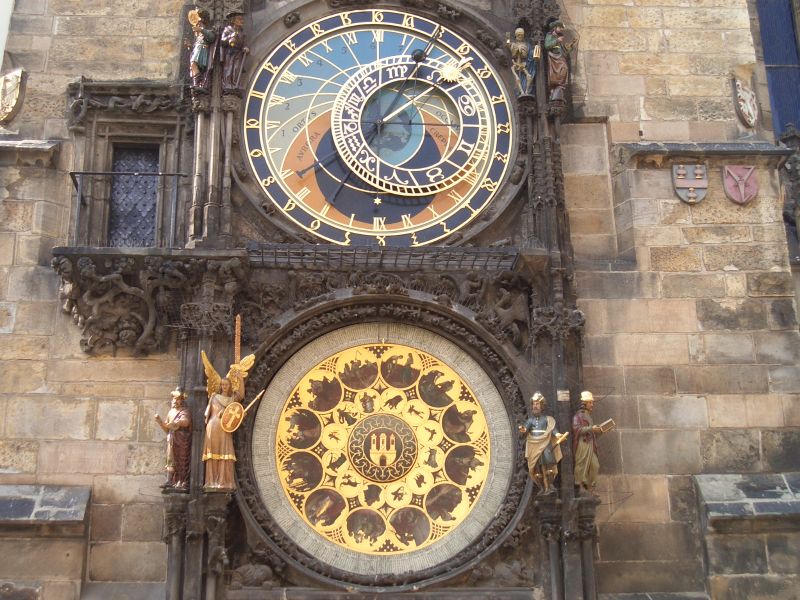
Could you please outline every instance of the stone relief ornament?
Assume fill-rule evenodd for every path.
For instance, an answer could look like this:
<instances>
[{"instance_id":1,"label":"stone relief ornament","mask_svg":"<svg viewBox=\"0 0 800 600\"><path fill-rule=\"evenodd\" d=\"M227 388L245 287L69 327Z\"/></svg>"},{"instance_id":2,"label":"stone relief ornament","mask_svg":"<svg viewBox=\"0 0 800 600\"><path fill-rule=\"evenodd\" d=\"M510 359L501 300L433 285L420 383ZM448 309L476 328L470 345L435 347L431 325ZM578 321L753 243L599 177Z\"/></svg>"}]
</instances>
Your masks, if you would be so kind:
<instances>
[{"instance_id":1,"label":"stone relief ornament","mask_svg":"<svg viewBox=\"0 0 800 600\"><path fill-rule=\"evenodd\" d=\"M723 185L726 196L732 201L738 204L743 205L747 204L757 196L759 187L756 175L756 170L754 166L736 165L725 165L722 170L723 178Z\"/></svg>"},{"instance_id":2,"label":"stone relief ornament","mask_svg":"<svg viewBox=\"0 0 800 600\"><path fill-rule=\"evenodd\" d=\"M707 193L708 187L708 179L706 166L701 164L688 165L684 164L680 164L672 166L672 176L673 186L678 197L683 201L689 204L694 204L698 203L704 199Z\"/></svg>"},{"instance_id":3,"label":"stone relief ornament","mask_svg":"<svg viewBox=\"0 0 800 600\"><path fill-rule=\"evenodd\" d=\"M599 467L597 444L597 438L616 427L614 420L609 419L600 424L594 424L592 414L595 401L590 391L582 391L580 397L581 407L573 417L572 426L572 442L574 461L574 483L583 491L593 493L596 483Z\"/></svg>"},{"instance_id":4,"label":"stone relief ornament","mask_svg":"<svg viewBox=\"0 0 800 600\"><path fill-rule=\"evenodd\" d=\"M744 125L749 128L755 128L758 120L759 110L756 95L750 88L746 87L740 78L733 77L732 81L734 90L735 102L735 107L737 114Z\"/></svg>"},{"instance_id":5,"label":"stone relief ornament","mask_svg":"<svg viewBox=\"0 0 800 600\"><path fill-rule=\"evenodd\" d=\"M25 72L21 67L4 75L0 80L0 123L5 123L11 121L18 111L22 104L25 82Z\"/></svg>"}]
</instances>

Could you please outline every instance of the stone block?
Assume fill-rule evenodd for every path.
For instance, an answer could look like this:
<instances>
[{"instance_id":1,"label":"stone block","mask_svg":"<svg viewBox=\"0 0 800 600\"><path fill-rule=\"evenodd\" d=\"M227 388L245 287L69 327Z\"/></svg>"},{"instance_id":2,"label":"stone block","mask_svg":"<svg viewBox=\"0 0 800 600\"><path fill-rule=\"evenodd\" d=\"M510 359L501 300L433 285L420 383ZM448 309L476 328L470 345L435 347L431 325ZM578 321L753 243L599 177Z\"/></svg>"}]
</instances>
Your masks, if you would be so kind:
<instances>
[{"instance_id":1,"label":"stone block","mask_svg":"<svg viewBox=\"0 0 800 600\"><path fill-rule=\"evenodd\" d=\"M16 267L10 269L8 287L8 300L37 301L51 301L58 296L58 277L49 267Z\"/></svg>"},{"instance_id":2,"label":"stone block","mask_svg":"<svg viewBox=\"0 0 800 600\"><path fill-rule=\"evenodd\" d=\"M663 275L662 282L663 293L665 297L680 297L693 298L724 297L726 293L725 280L723 275L709 274L676 274L668 273Z\"/></svg>"},{"instance_id":3,"label":"stone block","mask_svg":"<svg viewBox=\"0 0 800 600\"><path fill-rule=\"evenodd\" d=\"M785 246L764 244L756 245L719 245L703 248L703 256L705 265L708 270L714 271L719 270L768 271L777 267L786 268L788 259L786 253Z\"/></svg>"},{"instance_id":4,"label":"stone block","mask_svg":"<svg viewBox=\"0 0 800 600\"><path fill-rule=\"evenodd\" d=\"M19 202L4 200L0 204L0 231L17 233L22 232L26 232L31 231L33 206L28 202Z\"/></svg>"},{"instance_id":5,"label":"stone block","mask_svg":"<svg viewBox=\"0 0 800 600\"><path fill-rule=\"evenodd\" d=\"M791 274L787 272L765 272L761 273L747 273L747 291L750 296L792 296L794 287Z\"/></svg>"},{"instance_id":6,"label":"stone block","mask_svg":"<svg viewBox=\"0 0 800 600\"><path fill-rule=\"evenodd\" d=\"M719 244L737 242L747 242L751 241L751 235L750 228L742 225L738 226L711 225L709 226L687 227L682 228L683 235L686 242L692 244Z\"/></svg>"},{"instance_id":7,"label":"stone block","mask_svg":"<svg viewBox=\"0 0 800 600\"><path fill-rule=\"evenodd\" d=\"M699 299L697 305L697 313L698 321L701 330L752 330L765 329L767 325L767 311L764 302L752 299L733 300Z\"/></svg>"},{"instance_id":8,"label":"stone block","mask_svg":"<svg viewBox=\"0 0 800 600\"><path fill-rule=\"evenodd\" d=\"M54 322L57 312L60 313L56 302L19 302L14 304L16 307L16 318L13 329L15 333L21 334L44 335L49 335L53 333Z\"/></svg>"},{"instance_id":9,"label":"stone block","mask_svg":"<svg viewBox=\"0 0 800 600\"><path fill-rule=\"evenodd\" d=\"M20 266L24 265L37 266L45 266L49 265L52 255L52 248L58 244L55 238L36 235L18 234L15 253L15 264Z\"/></svg>"},{"instance_id":10,"label":"stone block","mask_svg":"<svg viewBox=\"0 0 800 600\"><path fill-rule=\"evenodd\" d=\"M651 264L651 268L656 271L683 272L702 271L702 266L700 249L692 247L668 246L666 247L654 247L650 249Z\"/></svg>"},{"instance_id":11,"label":"stone block","mask_svg":"<svg viewBox=\"0 0 800 600\"><path fill-rule=\"evenodd\" d=\"M646 397L639 397L639 408L641 427L645 429L655 428L666 429L681 429L704 428L708 427L708 417L705 397L698 396L660 397Z\"/></svg>"},{"instance_id":12,"label":"stone block","mask_svg":"<svg viewBox=\"0 0 800 600\"><path fill-rule=\"evenodd\" d=\"M635 398L623 395L619 395L621 388L609 389L606 393L600 388L591 388L587 385L587 389L593 389L595 393L595 398L602 398L602 400L597 402L594 409L594 420L597 424L606 420L606 419L613 418L618 428L639 428L639 408Z\"/></svg>"},{"instance_id":13,"label":"stone block","mask_svg":"<svg viewBox=\"0 0 800 600\"><path fill-rule=\"evenodd\" d=\"M763 536L741 535L710 535L706 536L706 544L709 573L714 575L725 574L739 574L766 573L768 569L765 540Z\"/></svg>"},{"instance_id":14,"label":"stone block","mask_svg":"<svg viewBox=\"0 0 800 600\"><path fill-rule=\"evenodd\" d=\"M734 333L708 333L690 336L689 343L691 363L718 364L752 364L754 360L754 343L752 335L745 333L740 334Z\"/></svg>"},{"instance_id":15,"label":"stone block","mask_svg":"<svg viewBox=\"0 0 800 600\"><path fill-rule=\"evenodd\" d=\"M50 362L49 380L63 382L74 382L87 380L97 382L117 382L121 380L143 381L176 381L179 365L178 361L162 356L158 356L151 359L129 359L95 358L80 360L63 360Z\"/></svg>"},{"instance_id":16,"label":"stone block","mask_svg":"<svg viewBox=\"0 0 800 600\"><path fill-rule=\"evenodd\" d=\"M39 360L46 359L48 354L49 338L45 336L33 336L16 334L3 337L3 360Z\"/></svg>"},{"instance_id":17,"label":"stone block","mask_svg":"<svg viewBox=\"0 0 800 600\"><path fill-rule=\"evenodd\" d=\"M769 388L772 393L800 393L800 367L793 366L785 366L769 367Z\"/></svg>"},{"instance_id":18,"label":"stone block","mask_svg":"<svg viewBox=\"0 0 800 600\"><path fill-rule=\"evenodd\" d=\"M697 521L697 496L695 487L691 476L678 475L668 477L669 503L670 517L672 521L688 523L694 527Z\"/></svg>"},{"instance_id":19,"label":"stone block","mask_svg":"<svg viewBox=\"0 0 800 600\"><path fill-rule=\"evenodd\" d=\"M780 427L784 425L783 404L781 396L775 395L748 395L744 396L747 415L747 424L751 427Z\"/></svg>"},{"instance_id":20,"label":"stone block","mask_svg":"<svg viewBox=\"0 0 800 600\"><path fill-rule=\"evenodd\" d=\"M774 332L755 332L756 354L757 362L768 364L783 364L790 365L800 363L800 334L796 331Z\"/></svg>"},{"instance_id":21,"label":"stone block","mask_svg":"<svg viewBox=\"0 0 800 600\"><path fill-rule=\"evenodd\" d=\"M724 198L723 193L721 190L710 194L705 200L691 207L692 222L696 225L703 224L757 224L778 223L782 222L781 210L777 202L771 198L757 197L745 206L738 205ZM718 171L709 172L709 178L713 180L720 180L721 176Z\"/></svg>"},{"instance_id":22,"label":"stone block","mask_svg":"<svg viewBox=\"0 0 800 600\"><path fill-rule=\"evenodd\" d=\"M690 206L676 199L673 200L661 200L659 207L661 216L660 223L664 225L677 224L686 224L691 222Z\"/></svg>"},{"instance_id":23,"label":"stone block","mask_svg":"<svg viewBox=\"0 0 800 600\"><path fill-rule=\"evenodd\" d=\"M9 404L7 415L7 435L13 438L86 440L90 438L94 419L94 401L74 400L44 396L36 398L19 398Z\"/></svg>"},{"instance_id":24,"label":"stone block","mask_svg":"<svg viewBox=\"0 0 800 600\"><path fill-rule=\"evenodd\" d=\"M587 336L585 339L585 355L588 362L595 365L615 365L614 340L614 336L606 336Z\"/></svg>"},{"instance_id":25,"label":"stone block","mask_svg":"<svg viewBox=\"0 0 800 600\"><path fill-rule=\"evenodd\" d=\"M601 174L597 175L577 174L566 172L564 180L566 204L569 211L585 209L607 209L611 207L608 176Z\"/></svg>"},{"instance_id":26,"label":"stone block","mask_svg":"<svg viewBox=\"0 0 800 600\"><path fill-rule=\"evenodd\" d=\"M728 600L798 600L797 591L800 587L800 577L781 575L752 575L732 577L723 575L709 577L709 585L711 597Z\"/></svg>"},{"instance_id":27,"label":"stone block","mask_svg":"<svg viewBox=\"0 0 800 600\"><path fill-rule=\"evenodd\" d=\"M635 31L629 30L630 35L620 36L618 28L609 28L593 27L585 30L581 35L581 47L582 51L605 51L628 52L646 52L649 48L650 35L643 31Z\"/></svg>"},{"instance_id":28,"label":"stone block","mask_svg":"<svg viewBox=\"0 0 800 600\"><path fill-rule=\"evenodd\" d=\"M81 581L44 581L42 588L42 600L80 600L81 594Z\"/></svg>"},{"instance_id":29,"label":"stone block","mask_svg":"<svg viewBox=\"0 0 800 600\"><path fill-rule=\"evenodd\" d=\"M64 208L50 202L34 202L32 221L32 229L33 233L47 236L50 238L57 238L64 233L66 212Z\"/></svg>"},{"instance_id":30,"label":"stone block","mask_svg":"<svg viewBox=\"0 0 800 600\"><path fill-rule=\"evenodd\" d=\"M669 93L671 97L703 97L714 96L718 97L723 96L727 93L730 85L723 76L717 75L677 75L667 77L667 81L669 89Z\"/></svg>"},{"instance_id":31,"label":"stone block","mask_svg":"<svg viewBox=\"0 0 800 600\"><path fill-rule=\"evenodd\" d=\"M642 120L669 121L675 121L698 120L698 109L696 100L691 98L650 97L652 98L645 98L642 103Z\"/></svg>"},{"instance_id":32,"label":"stone block","mask_svg":"<svg viewBox=\"0 0 800 600\"><path fill-rule=\"evenodd\" d=\"M21 393L49 391L46 387L44 378L45 370L45 363L38 361L27 360L23 361L0 361L0 378L3 382L5 393Z\"/></svg>"},{"instance_id":33,"label":"stone block","mask_svg":"<svg viewBox=\"0 0 800 600\"><path fill-rule=\"evenodd\" d=\"M674 394L676 390L676 384L675 375L673 367L668 366L656 367L648 367L626 366L624 369L625 391L628 394Z\"/></svg>"},{"instance_id":34,"label":"stone block","mask_svg":"<svg viewBox=\"0 0 800 600\"><path fill-rule=\"evenodd\" d=\"M622 464L620 438L620 432L616 430L603 434L602 441L598 448L598 457L600 464L599 472L601 475L618 474L623 473Z\"/></svg>"},{"instance_id":35,"label":"stone block","mask_svg":"<svg viewBox=\"0 0 800 600\"><path fill-rule=\"evenodd\" d=\"M163 475L136 476L123 474L119 475L94 476L93 501L100 503L118 504L137 503L162 503L160 486L167 478Z\"/></svg>"},{"instance_id":36,"label":"stone block","mask_svg":"<svg viewBox=\"0 0 800 600\"><path fill-rule=\"evenodd\" d=\"M138 407L136 402L130 401L101 401L97 403L97 414L95 438L99 440L131 440L136 438L137 414Z\"/></svg>"},{"instance_id":37,"label":"stone block","mask_svg":"<svg viewBox=\"0 0 800 600\"><path fill-rule=\"evenodd\" d=\"M9 266L14 264L14 251L16 234L12 233L0 233L0 265L5 266Z\"/></svg>"},{"instance_id":38,"label":"stone block","mask_svg":"<svg viewBox=\"0 0 800 600\"><path fill-rule=\"evenodd\" d=\"M766 430L762 432L762 448L764 465L765 469L776 472L785 471L796 471L798 466L798 456L800 456L800 430L794 429L786 429L782 430Z\"/></svg>"},{"instance_id":39,"label":"stone block","mask_svg":"<svg viewBox=\"0 0 800 600\"><path fill-rule=\"evenodd\" d=\"M90 531L90 539L93 541L115 541L120 540L122 524L122 505L113 505L93 504L90 509L91 520Z\"/></svg>"},{"instance_id":40,"label":"stone block","mask_svg":"<svg viewBox=\"0 0 800 600\"><path fill-rule=\"evenodd\" d=\"M31 474L36 473L37 468L38 448L38 443L34 442L29 442L6 440L0 440L0 474Z\"/></svg>"},{"instance_id":41,"label":"stone block","mask_svg":"<svg viewBox=\"0 0 800 600\"><path fill-rule=\"evenodd\" d=\"M169 403L165 400L157 400L150 399L140 401L137 422L137 434L136 439L141 442L156 442L163 443L167 436L157 424L154 419L155 413L165 417L169 409Z\"/></svg>"},{"instance_id":42,"label":"stone block","mask_svg":"<svg viewBox=\"0 0 800 600\"><path fill-rule=\"evenodd\" d=\"M14 11L18 14L44 14L45 10L46 0L16 0L14 7Z\"/></svg>"},{"instance_id":43,"label":"stone block","mask_svg":"<svg viewBox=\"0 0 800 600\"><path fill-rule=\"evenodd\" d=\"M752 226L753 240L757 242L762 242L781 243L785 241L786 237L786 232L784 227L780 224L773 224L775 225L759 226Z\"/></svg>"},{"instance_id":44,"label":"stone block","mask_svg":"<svg viewBox=\"0 0 800 600\"><path fill-rule=\"evenodd\" d=\"M682 243L681 230L677 227L669 226L663 227L637 228L634 233L634 237L636 246L674 246Z\"/></svg>"},{"instance_id":45,"label":"stone block","mask_svg":"<svg viewBox=\"0 0 800 600\"><path fill-rule=\"evenodd\" d=\"M642 139L646 140L679 142L682 141L689 141L690 137L690 132L689 123L685 121L641 121L640 124L643 135ZM664 80L657 80L662 87L653 93L648 89L647 97L668 96L667 82Z\"/></svg>"},{"instance_id":46,"label":"stone block","mask_svg":"<svg viewBox=\"0 0 800 600\"><path fill-rule=\"evenodd\" d=\"M162 537L163 524L164 518L162 505L157 504L131 504L124 507L122 518L122 539L134 541L160 541Z\"/></svg>"},{"instance_id":47,"label":"stone block","mask_svg":"<svg viewBox=\"0 0 800 600\"><path fill-rule=\"evenodd\" d=\"M745 297L746 295L746 273L725 273L726 295L732 298Z\"/></svg>"},{"instance_id":48,"label":"stone block","mask_svg":"<svg viewBox=\"0 0 800 600\"><path fill-rule=\"evenodd\" d=\"M9 302L0 302L0 334L10 333L14 329L17 310L17 303Z\"/></svg>"},{"instance_id":49,"label":"stone block","mask_svg":"<svg viewBox=\"0 0 800 600\"><path fill-rule=\"evenodd\" d=\"M99 382L86 382L65 383L60 386L62 395L74 396L80 398L92 398L100 400L104 400L112 398L139 398L143 396L144 392L144 385L131 383Z\"/></svg>"},{"instance_id":50,"label":"stone block","mask_svg":"<svg viewBox=\"0 0 800 600\"><path fill-rule=\"evenodd\" d=\"M618 391L625 389L625 382L622 367L617 367L595 366L587 360L584 362L583 373L584 384L587 389L598 390ZM798 417L800 417L800 402L798 408Z\"/></svg>"},{"instance_id":51,"label":"stone block","mask_svg":"<svg viewBox=\"0 0 800 600\"><path fill-rule=\"evenodd\" d=\"M640 75L607 75L601 78L595 77L589 79L589 94L596 96L621 96L628 95L641 96L645 94L644 78Z\"/></svg>"},{"instance_id":52,"label":"stone block","mask_svg":"<svg viewBox=\"0 0 800 600\"><path fill-rule=\"evenodd\" d=\"M598 508L597 522L614 522L627 523L631 522L664 523L669 522L669 497L666 476L657 476L608 475L599 477L596 491L601 498L601 504Z\"/></svg>"},{"instance_id":53,"label":"stone block","mask_svg":"<svg viewBox=\"0 0 800 600\"><path fill-rule=\"evenodd\" d=\"M569 216L571 234L576 235L610 235L614 234L614 220L611 210L599 210L583 209L583 210L571 212Z\"/></svg>"},{"instance_id":54,"label":"stone block","mask_svg":"<svg viewBox=\"0 0 800 600\"><path fill-rule=\"evenodd\" d=\"M165 462L165 448L163 444L152 444L139 443L128 445L127 462L127 472L131 474L140 475L148 475L160 473L164 472Z\"/></svg>"},{"instance_id":55,"label":"stone block","mask_svg":"<svg viewBox=\"0 0 800 600\"><path fill-rule=\"evenodd\" d=\"M624 6L592 6L584 8L583 17L585 22L597 27L626 27L629 25L626 10Z\"/></svg>"},{"instance_id":56,"label":"stone block","mask_svg":"<svg viewBox=\"0 0 800 600\"><path fill-rule=\"evenodd\" d=\"M709 418L709 425L712 427L740 427L748 422L746 395L709 395L707 399Z\"/></svg>"},{"instance_id":57,"label":"stone block","mask_svg":"<svg viewBox=\"0 0 800 600\"><path fill-rule=\"evenodd\" d=\"M783 407L784 417L784 424L788 427L800 427L800 397L796 395L782 395L781 399Z\"/></svg>"},{"instance_id":58,"label":"stone block","mask_svg":"<svg viewBox=\"0 0 800 600\"><path fill-rule=\"evenodd\" d=\"M768 368L763 366L745 365L731 365L715 366L676 366L676 376L678 393L693 394L724 394L747 393L764 393L768 391Z\"/></svg>"},{"instance_id":59,"label":"stone block","mask_svg":"<svg viewBox=\"0 0 800 600\"><path fill-rule=\"evenodd\" d=\"M771 533L766 536L767 552L768 563L771 572L775 573L792 574L796 574L800 573L800 533L796 532L790 533Z\"/></svg>"},{"instance_id":60,"label":"stone block","mask_svg":"<svg viewBox=\"0 0 800 600\"><path fill-rule=\"evenodd\" d=\"M639 53L626 53L619 56L619 69L621 73L630 74L646 74L663 76L669 74L679 75L689 72L690 59L688 55L683 55L676 53L665 54Z\"/></svg>"},{"instance_id":61,"label":"stone block","mask_svg":"<svg viewBox=\"0 0 800 600\"><path fill-rule=\"evenodd\" d=\"M615 363L621 365L665 365L684 364L688 363L688 347L687 336L683 334L620 334L615 337Z\"/></svg>"},{"instance_id":62,"label":"stone block","mask_svg":"<svg viewBox=\"0 0 800 600\"><path fill-rule=\"evenodd\" d=\"M650 597L656 592L684 592L702 590L704 585L704 578L702 568L702 562L698 557L689 560L597 562L596 567L598 588L607 593L623 593L646 589L651 592Z\"/></svg>"},{"instance_id":63,"label":"stone block","mask_svg":"<svg viewBox=\"0 0 800 600\"><path fill-rule=\"evenodd\" d=\"M657 297L659 284L657 274L653 273L633 272L602 272L578 271L576 275L578 294L580 298L599 298L604 299L627 298L650 298Z\"/></svg>"},{"instance_id":64,"label":"stone block","mask_svg":"<svg viewBox=\"0 0 800 600\"><path fill-rule=\"evenodd\" d=\"M634 198L631 200L632 216L632 224L640 227L647 226L659 225L659 214L660 204L658 200L649 198Z\"/></svg>"},{"instance_id":65,"label":"stone block","mask_svg":"<svg viewBox=\"0 0 800 600\"><path fill-rule=\"evenodd\" d=\"M0 553L4 558L0 563L0 578L15 580L40 580L44 578L55 580L80 580L82 576L85 548L84 540L78 539L49 539L45 538L29 539L0 539Z\"/></svg>"},{"instance_id":66,"label":"stone block","mask_svg":"<svg viewBox=\"0 0 800 600\"><path fill-rule=\"evenodd\" d=\"M766 302L767 318L767 324L770 329L796 329L798 324L796 307L793 299L788 299L770 300Z\"/></svg>"},{"instance_id":67,"label":"stone block","mask_svg":"<svg viewBox=\"0 0 800 600\"><path fill-rule=\"evenodd\" d=\"M710 473L750 472L759 471L761 467L758 430L736 429L717 430L713 429L701 432L701 449L703 468L703 472Z\"/></svg>"},{"instance_id":68,"label":"stone block","mask_svg":"<svg viewBox=\"0 0 800 600\"><path fill-rule=\"evenodd\" d=\"M594 146L605 149L607 146L607 142L604 124L596 123L574 123L564 125L561 131L561 140L562 146L571 146L575 145L580 146Z\"/></svg>"},{"instance_id":69,"label":"stone block","mask_svg":"<svg viewBox=\"0 0 800 600\"><path fill-rule=\"evenodd\" d=\"M581 259L598 260L609 259L613 257L617 254L616 247L616 237L612 235L577 235L572 238L572 244L576 258Z\"/></svg>"},{"instance_id":70,"label":"stone block","mask_svg":"<svg viewBox=\"0 0 800 600\"><path fill-rule=\"evenodd\" d=\"M59 474L64 475L72 473L79 474L113 474L126 472L127 445L113 442L67 441L69 442L43 442L40 447L39 464L39 472L43 474Z\"/></svg>"},{"instance_id":71,"label":"stone block","mask_svg":"<svg viewBox=\"0 0 800 600\"><path fill-rule=\"evenodd\" d=\"M596 174L604 174L608 172L608 159L607 152L599 152L596 147L571 146L562 149L562 155L564 173Z\"/></svg>"},{"instance_id":72,"label":"stone block","mask_svg":"<svg viewBox=\"0 0 800 600\"><path fill-rule=\"evenodd\" d=\"M688 524L680 523L616 523L612 522L599 525L600 549L600 562L633 561L668 561L680 556L686 557L699 555L698 542Z\"/></svg>"},{"instance_id":73,"label":"stone block","mask_svg":"<svg viewBox=\"0 0 800 600\"><path fill-rule=\"evenodd\" d=\"M662 430L632 431L621 431L623 464L626 473L633 474L683 474L699 472L701 467L700 431Z\"/></svg>"},{"instance_id":74,"label":"stone block","mask_svg":"<svg viewBox=\"0 0 800 600\"><path fill-rule=\"evenodd\" d=\"M92 581L164 581L166 574L166 545L161 542L101 542L91 544L88 569L89 577Z\"/></svg>"}]
</instances>

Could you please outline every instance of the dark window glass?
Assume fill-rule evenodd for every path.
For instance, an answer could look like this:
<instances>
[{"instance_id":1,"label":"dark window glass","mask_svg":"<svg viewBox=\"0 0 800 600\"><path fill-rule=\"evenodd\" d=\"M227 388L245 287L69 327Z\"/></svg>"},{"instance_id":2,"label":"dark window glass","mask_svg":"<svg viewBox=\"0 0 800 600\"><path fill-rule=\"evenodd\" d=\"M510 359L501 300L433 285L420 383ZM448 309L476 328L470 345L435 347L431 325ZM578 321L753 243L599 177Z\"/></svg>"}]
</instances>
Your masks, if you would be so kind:
<instances>
[{"instance_id":1,"label":"dark window glass","mask_svg":"<svg viewBox=\"0 0 800 600\"><path fill-rule=\"evenodd\" d=\"M108 245L116 247L146 247L155 245L157 189L158 178L152 176L114 175L112 183L108 230ZM115 147L113 157L113 172L124 172L153 173L159 171L159 147L145 148Z\"/></svg>"},{"instance_id":2,"label":"dark window glass","mask_svg":"<svg viewBox=\"0 0 800 600\"><path fill-rule=\"evenodd\" d=\"M757 0L759 21L773 118L773 127L778 137L790 122L800 127L800 59L792 4L792 0Z\"/></svg>"}]
</instances>

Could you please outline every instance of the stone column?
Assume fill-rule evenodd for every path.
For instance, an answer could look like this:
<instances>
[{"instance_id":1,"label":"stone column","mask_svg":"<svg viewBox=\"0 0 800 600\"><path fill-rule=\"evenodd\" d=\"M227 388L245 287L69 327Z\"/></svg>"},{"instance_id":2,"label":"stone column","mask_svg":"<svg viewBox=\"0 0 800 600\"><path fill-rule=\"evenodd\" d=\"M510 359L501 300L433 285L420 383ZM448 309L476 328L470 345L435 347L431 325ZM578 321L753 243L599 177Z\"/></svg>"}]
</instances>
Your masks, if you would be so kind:
<instances>
[{"instance_id":1,"label":"stone column","mask_svg":"<svg viewBox=\"0 0 800 600\"><path fill-rule=\"evenodd\" d=\"M186 530L186 512L189 499L189 494L166 492L163 495L165 515L165 530L164 539L168 547L166 594L166 600L182 600L183 574L182 570L183 562L184 545Z\"/></svg>"},{"instance_id":2,"label":"stone column","mask_svg":"<svg viewBox=\"0 0 800 600\"><path fill-rule=\"evenodd\" d=\"M204 494L206 532L208 537L207 562L205 577L206 586L205 600L216 600L219 596L218 589L221 583L223 573L228 564L225 539L227 526L227 518L228 506L232 497L232 492L210 492Z\"/></svg>"}]
</instances>

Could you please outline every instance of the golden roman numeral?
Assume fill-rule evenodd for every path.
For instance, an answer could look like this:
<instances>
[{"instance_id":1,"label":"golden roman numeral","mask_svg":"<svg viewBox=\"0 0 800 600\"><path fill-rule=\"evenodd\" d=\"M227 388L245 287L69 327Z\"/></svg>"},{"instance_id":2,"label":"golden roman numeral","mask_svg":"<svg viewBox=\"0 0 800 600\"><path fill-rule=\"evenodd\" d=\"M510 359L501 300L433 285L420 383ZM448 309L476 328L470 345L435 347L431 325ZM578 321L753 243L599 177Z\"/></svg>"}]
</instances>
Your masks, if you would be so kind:
<instances>
[{"instance_id":1,"label":"golden roman numeral","mask_svg":"<svg viewBox=\"0 0 800 600\"><path fill-rule=\"evenodd\" d=\"M404 227L412 227L413 225L412 221L411 220L411 216L408 214L403 214L402 217L402 222Z\"/></svg>"},{"instance_id":2,"label":"golden roman numeral","mask_svg":"<svg viewBox=\"0 0 800 600\"><path fill-rule=\"evenodd\" d=\"M373 230L387 230L386 223L386 217L373 217Z\"/></svg>"},{"instance_id":3,"label":"golden roman numeral","mask_svg":"<svg viewBox=\"0 0 800 600\"><path fill-rule=\"evenodd\" d=\"M247 119L246 124L246 128L259 128L260 126L260 122L258 119L250 118L252 119ZM267 120L267 128L269 128L271 122Z\"/></svg>"},{"instance_id":4,"label":"golden roman numeral","mask_svg":"<svg viewBox=\"0 0 800 600\"><path fill-rule=\"evenodd\" d=\"M343 35L346 40L348 44L353 45L357 44L358 40L357 39L356 33L351 31L347 31Z\"/></svg>"},{"instance_id":5,"label":"golden roman numeral","mask_svg":"<svg viewBox=\"0 0 800 600\"><path fill-rule=\"evenodd\" d=\"M510 123L506 122L507 123L498 124L497 127L497 132L500 133L510 133L511 126Z\"/></svg>"},{"instance_id":6,"label":"golden roman numeral","mask_svg":"<svg viewBox=\"0 0 800 600\"><path fill-rule=\"evenodd\" d=\"M297 75L286 69L281 75L280 80L282 83L286 83L290 84L295 82L297 79Z\"/></svg>"},{"instance_id":7,"label":"golden roman numeral","mask_svg":"<svg viewBox=\"0 0 800 600\"><path fill-rule=\"evenodd\" d=\"M310 189L306 187L302 187L299 191L295 193L295 195L298 199L302 201L303 200L311 193Z\"/></svg>"},{"instance_id":8,"label":"golden roman numeral","mask_svg":"<svg viewBox=\"0 0 800 600\"><path fill-rule=\"evenodd\" d=\"M319 213L321 217L325 217L329 211L330 209L330 205L331 204L325 203Z\"/></svg>"},{"instance_id":9,"label":"golden roman numeral","mask_svg":"<svg viewBox=\"0 0 800 600\"><path fill-rule=\"evenodd\" d=\"M429 205L425 208L431 212L433 217L435 218L440 216L438 212L435 210L433 206Z\"/></svg>"},{"instance_id":10,"label":"golden roman numeral","mask_svg":"<svg viewBox=\"0 0 800 600\"><path fill-rule=\"evenodd\" d=\"M250 96L263 100L266 96L265 92L255 91L255 90L250 92Z\"/></svg>"},{"instance_id":11,"label":"golden roman numeral","mask_svg":"<svg viewBox=\"0 0 800 600\"><path fill-rule=\"evenodd\" d=\"M277 106L286 102L286 98L282 96L276 94L272 94L269 99L269 104L268 102L269 107Z\"/></svg>"},{"instance_id":12,"label":"golden roman numeral","mask_svg":"<svg viewBox=\"0 0 800 600\"><path fill-rule=\"evenodd\" d=\"M307 67L311 65L313 61L312 60L308 58L307 53L302 53L298 58L298 59L304 67Z\"/></svg>"},{"instance_id":13,"label":"golden roman numeral","mask_svg":"<svg viewBox=\"0 0 800 600\"><path fill-rule=\"evenodd\" d=\"M269 62L264 65L263 70L264 70L274 75L275 74L277 73L278 67Z\"/></svg>"},{"instance_id":14,"label":"golden roman numeral","mask_svg":"<svg viewBox=\"0 0 800 600\"><path fill-rule=\"evenodd\" d=\"M380 29L376 30L373 30L372 35L373 33L373 40L378 43L382 43L384 38L384 30Z\"/></svg>"}]
</instances>

